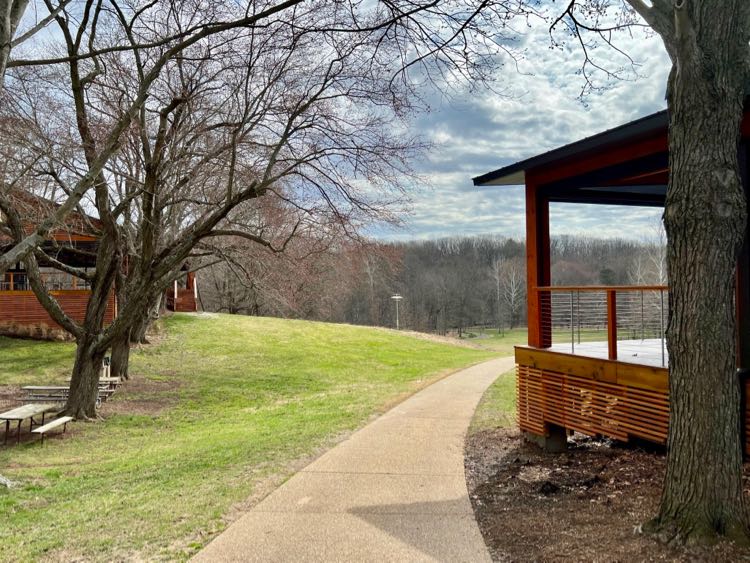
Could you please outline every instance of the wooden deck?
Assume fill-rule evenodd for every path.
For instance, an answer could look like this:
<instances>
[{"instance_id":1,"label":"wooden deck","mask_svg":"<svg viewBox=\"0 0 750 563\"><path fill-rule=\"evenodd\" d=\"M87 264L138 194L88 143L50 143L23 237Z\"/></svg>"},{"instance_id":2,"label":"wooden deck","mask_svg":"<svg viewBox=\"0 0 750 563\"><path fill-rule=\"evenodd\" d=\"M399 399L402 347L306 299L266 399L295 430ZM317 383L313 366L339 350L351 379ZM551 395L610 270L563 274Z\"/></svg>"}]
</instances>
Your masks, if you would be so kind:
<instances>
[{"instance_id":1,"label":"wooden deck","mask_svg":"<svg viewBox=\"0 0 750 563\"><path fill-rule=\"evenodd\" d=\"M669 419L669 384L668 369L661 366L661 340L631 342L633 353L615 361L607 359L608 347L606 342L576 343L574 355L569 344L561 344L545 349L523 346L516 346L518 423L522 430L541 436L549 435L550 424L594 436L606 436L624 441L637 437L661 444L666 444ZM750 455L750 410L745 402L743 420L745 454ZM746 397L750 396L750 380L743 391Z\"/></svg>"},{"instance_id":2,"label":"wooden deck","mask_svg":"<svg viewBox=\"0 0 750 563\"><path fill-rule=\"evenodd\" d=\"M669 418L668 369L626 361L607 359L607 343L589 343L588 351L600 353L600 357L587 357L553 350L516 346L518 422L521 429L537 435L549 435L549 424L595 436L606 436L625 441L634 436L662 444L666 442Z\"/></svg>"},{"instance_id":3,"label":"wooden deck","mask_svg":"<svg viewBox=\"0 0 750 563\"><path fill-rule=\"evenodd\" d=\"M668 355L665 341L661 339L644 339L640 340L618 340L617 344L618 352L618 361L655 367L668 367ZM609 352L608 341L595 341L593 342L555 343L548 350L561 353L594 358L607 359Z\"/></svg>"}]
</instances>

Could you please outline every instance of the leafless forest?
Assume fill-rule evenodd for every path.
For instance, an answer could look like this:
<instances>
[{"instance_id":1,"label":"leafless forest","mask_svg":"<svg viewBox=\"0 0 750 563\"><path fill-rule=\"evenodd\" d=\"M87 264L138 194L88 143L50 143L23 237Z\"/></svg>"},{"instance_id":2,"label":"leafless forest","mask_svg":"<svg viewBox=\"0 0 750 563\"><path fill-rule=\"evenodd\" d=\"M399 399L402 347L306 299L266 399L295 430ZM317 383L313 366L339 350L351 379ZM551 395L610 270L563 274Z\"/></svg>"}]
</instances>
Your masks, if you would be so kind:
<instances>
[{"instance_id":1,"label":"leafless forest","mask_svg":"<svg viewBox=\"0 0 750 563\"><path fill-rule=\"evenodd\" d=\"M401 327L420 331L461 334L467 327L484 326L503 330L525 325L525 250L523 241L497 236L480 236L400 243L349 243L323 249L310 247L300 237L286 254L277 254L263 250L226 253L221 261L206 268L200 273L200 300L205 310L243 314L279 316L378 326L395 326L395 305L390 296L397 294L403 295L399 310ZM656 234L652 238L636 241L621 239L598 239L561 235L552 239L553 283L567 285L664 283L666 278L663 240Z\"/></svg>"}]
</instances>

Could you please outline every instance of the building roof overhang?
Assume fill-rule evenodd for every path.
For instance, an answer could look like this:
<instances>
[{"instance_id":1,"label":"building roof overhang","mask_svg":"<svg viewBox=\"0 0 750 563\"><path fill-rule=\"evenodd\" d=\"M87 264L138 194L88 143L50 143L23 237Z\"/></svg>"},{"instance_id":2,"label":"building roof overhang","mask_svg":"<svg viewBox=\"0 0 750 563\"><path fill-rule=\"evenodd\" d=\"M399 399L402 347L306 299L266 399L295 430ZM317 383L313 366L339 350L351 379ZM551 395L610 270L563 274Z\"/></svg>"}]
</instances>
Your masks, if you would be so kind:
<instances>
[{"instance_id":1,"label":"building roof overhang","mask_svg":"<svg viewBox=\"0 0 750 563\"><path fill-rule=\"evenodd\" d=\"M668 123L667 111L664 110L569 144L473 178L474 186L498 186L521 185L526 183L528 174L536 170L548 169L563 163L568 163L574 160L601 154L612 148L619 147L625 144L666 134ZM659 170L637 170L635 175L629 173L633 170L628 166L627 171L623 170L618 174L600 174L597 180L598 186L619 184L619 188L628 187L628 174L639 181L630 184L631 190L638 191L637 187ZM655 183L651 181L649 185L660 185L662 181Z\"/></svg>"}]
</instances>

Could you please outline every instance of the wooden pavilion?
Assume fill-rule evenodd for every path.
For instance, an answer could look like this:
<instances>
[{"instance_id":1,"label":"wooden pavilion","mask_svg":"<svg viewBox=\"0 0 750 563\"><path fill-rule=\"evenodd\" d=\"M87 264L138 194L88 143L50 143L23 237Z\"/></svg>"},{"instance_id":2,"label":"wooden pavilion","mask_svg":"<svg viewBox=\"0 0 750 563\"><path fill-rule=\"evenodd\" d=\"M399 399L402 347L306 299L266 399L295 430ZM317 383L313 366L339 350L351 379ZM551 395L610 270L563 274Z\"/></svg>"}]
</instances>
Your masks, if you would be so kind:
<instances>
[{"instance_id":1,"label":"wooden pavilion","mask_svg":"<svg viewBox=\"0 0 750 563\"><path fill-rule=\"evenodd\" d=\"M30 287L24 265L19 262L0 278L0 334L38 338L63 337L67 334L49 315L46 310L39 302ZM68 266L85 269L96 267L97 232L102 226L97 219L76 212L69 215L63 224L51 232L42 249L46 255ZM41 258L39 262L43 280L65 313L78 322L83 320L91 291L87 281L52 267L51 262ZM26 232L30 233L36 224L53 210L55 203L27 192L17 191L12 194L14 204L22 218ZM104 323L111 323L117 314L117 302L113 291L109 298ZM0 252L12 245L11 238L0 230ZM4 221L0 215L0 225Z\"/></svg>"},{"instance_id":2,"label":"wooden pavilion","mask_svg":"<svg viewBox=\"0 0 750 563\"><path fill-rule=\"evenodd\" d=\"M668 304L667 286L604 286L564 287L551 285L549 207L551 202L663 207L668 182L668 115L663 111L565 146L474 178L475 186L525 185L528 318L528 345L516 347L518 407L518 424L525 433L550 449L562 448L569 430L626 440L633 437L666 444L669 414L668 361L664 341ZM737 368L750 368L750 265L747 236L737 269L738 353ZM750 109L745 109L739 158L747 195L750 128ZM750 417L745 406L745 451L750 452Z\"/></svg>"},{"instance_id":3,"label":"wooden pavilion","mask_svg":"<svg viewBox=\"0 0 750 563\"><path fill-rule=\"evenodd\" d=\"M67 334L49 315L46 310L39 302L30 287L24 265L19 262L0 278L0 334L38 338L63 337ZM77 212L68 215L64 223L51 232L43 250L46 255L70 267L87 269L96 267L97 236L101 226L100 220ZM53 267L52 262L39 258L40 268L44 282L65 313L78 322L83 321L91 291L87 281ZM197 284L194 272L184 265L181 275L165 293L164 305L169 310L180 312L197 312ZM24 224L24 230L29 234L37 224L52 212L56 204L49 200L17 189L11 195ZM117 300L114 291L110 294L104 321L105 325L111 323L117 315ZM0 252L12 245L11 238L0 229ZM4 221L0 213L0 227Z\"/></svg>"},{"instance_id":4,"label":"wooden pavilion","mask_svg":"<svg viewBox=\"0 0 750 563\"><path fill-rule=\"evenodd\" d=\"M173 286L165 292L165 305L168 310L176 312L196 312L198 309L198 295L197 282L195 272L190 270L187 264L182 267L180 277L174 281Z\"/></svg>"}]
</instances>

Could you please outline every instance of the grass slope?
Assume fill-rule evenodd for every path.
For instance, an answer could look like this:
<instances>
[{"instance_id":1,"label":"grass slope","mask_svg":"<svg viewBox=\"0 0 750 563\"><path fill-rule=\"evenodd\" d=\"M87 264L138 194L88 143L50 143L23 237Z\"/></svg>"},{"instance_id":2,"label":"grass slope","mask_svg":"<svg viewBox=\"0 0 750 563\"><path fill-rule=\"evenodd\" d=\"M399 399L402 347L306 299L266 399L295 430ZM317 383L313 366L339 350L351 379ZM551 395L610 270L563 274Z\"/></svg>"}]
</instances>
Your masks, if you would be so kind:
<instances>
[{"instance_id":1,"label":"grass slope","mask_svg":"<svg viewBox=\"0 0 750 563\"><path fill-rule=\"evenodd\" d=\"M474 414L469 430L470 436L484 430L499 428L507 428L515 425L515 420L517 400L515 384L515 370L511 370L499 376L496 380L485 392Z\"/></svg>"},{"instance_id":2,"label":"grass slope","mask_svg":"<svg viewBox=\"0 0 750 563\"><path fill-rule=\"evenodd\" d=\"M37 384L63 384L66 378L70 377L70 370L74 362L75 348L70 343L52 342L44 342L9 338L0 336L0 385L27 385L41 382Z\"/></svg>"},{"instance_id":3,"label":"grass slope","mask_svg":"<svg viewBox=\"0 0 750 563\"><path fill-rule=\"evenodd\" d=\"M514 355L514 346L527 344L527 330L524 326L523 328L506 329L499 333L496 329L480 328L469 329L467 336L463 339L468 342L479 347L497 352L501 355Z\"/></svg>"},{"instance_id":4,"label":"grass slope","mask_svg":"<svg viewBox=\"0 0 750 563\"><path fill-rule=\"evenodd\" d=\"M0 473L22 485L10 490L0 487L0 560L50 560L179 559L188 557L226 526L225 516L235 504L246 499L266 476L288 473L292 461L313 454L343 433L361 426L368 417L450 371L497 354L402 336L392 331L309 322L216 315L175 315L166 321L169 336L164 342L135 351L133 358L134 379L104 409L107 421L95 424L77 423L65 440L51 439L43 448L36 442L0 449ZM0 345L0 384L45 383L49 374L65 377L65 367L72 364L72 345L1 340Z\"/></svg>"}]
</instances>

